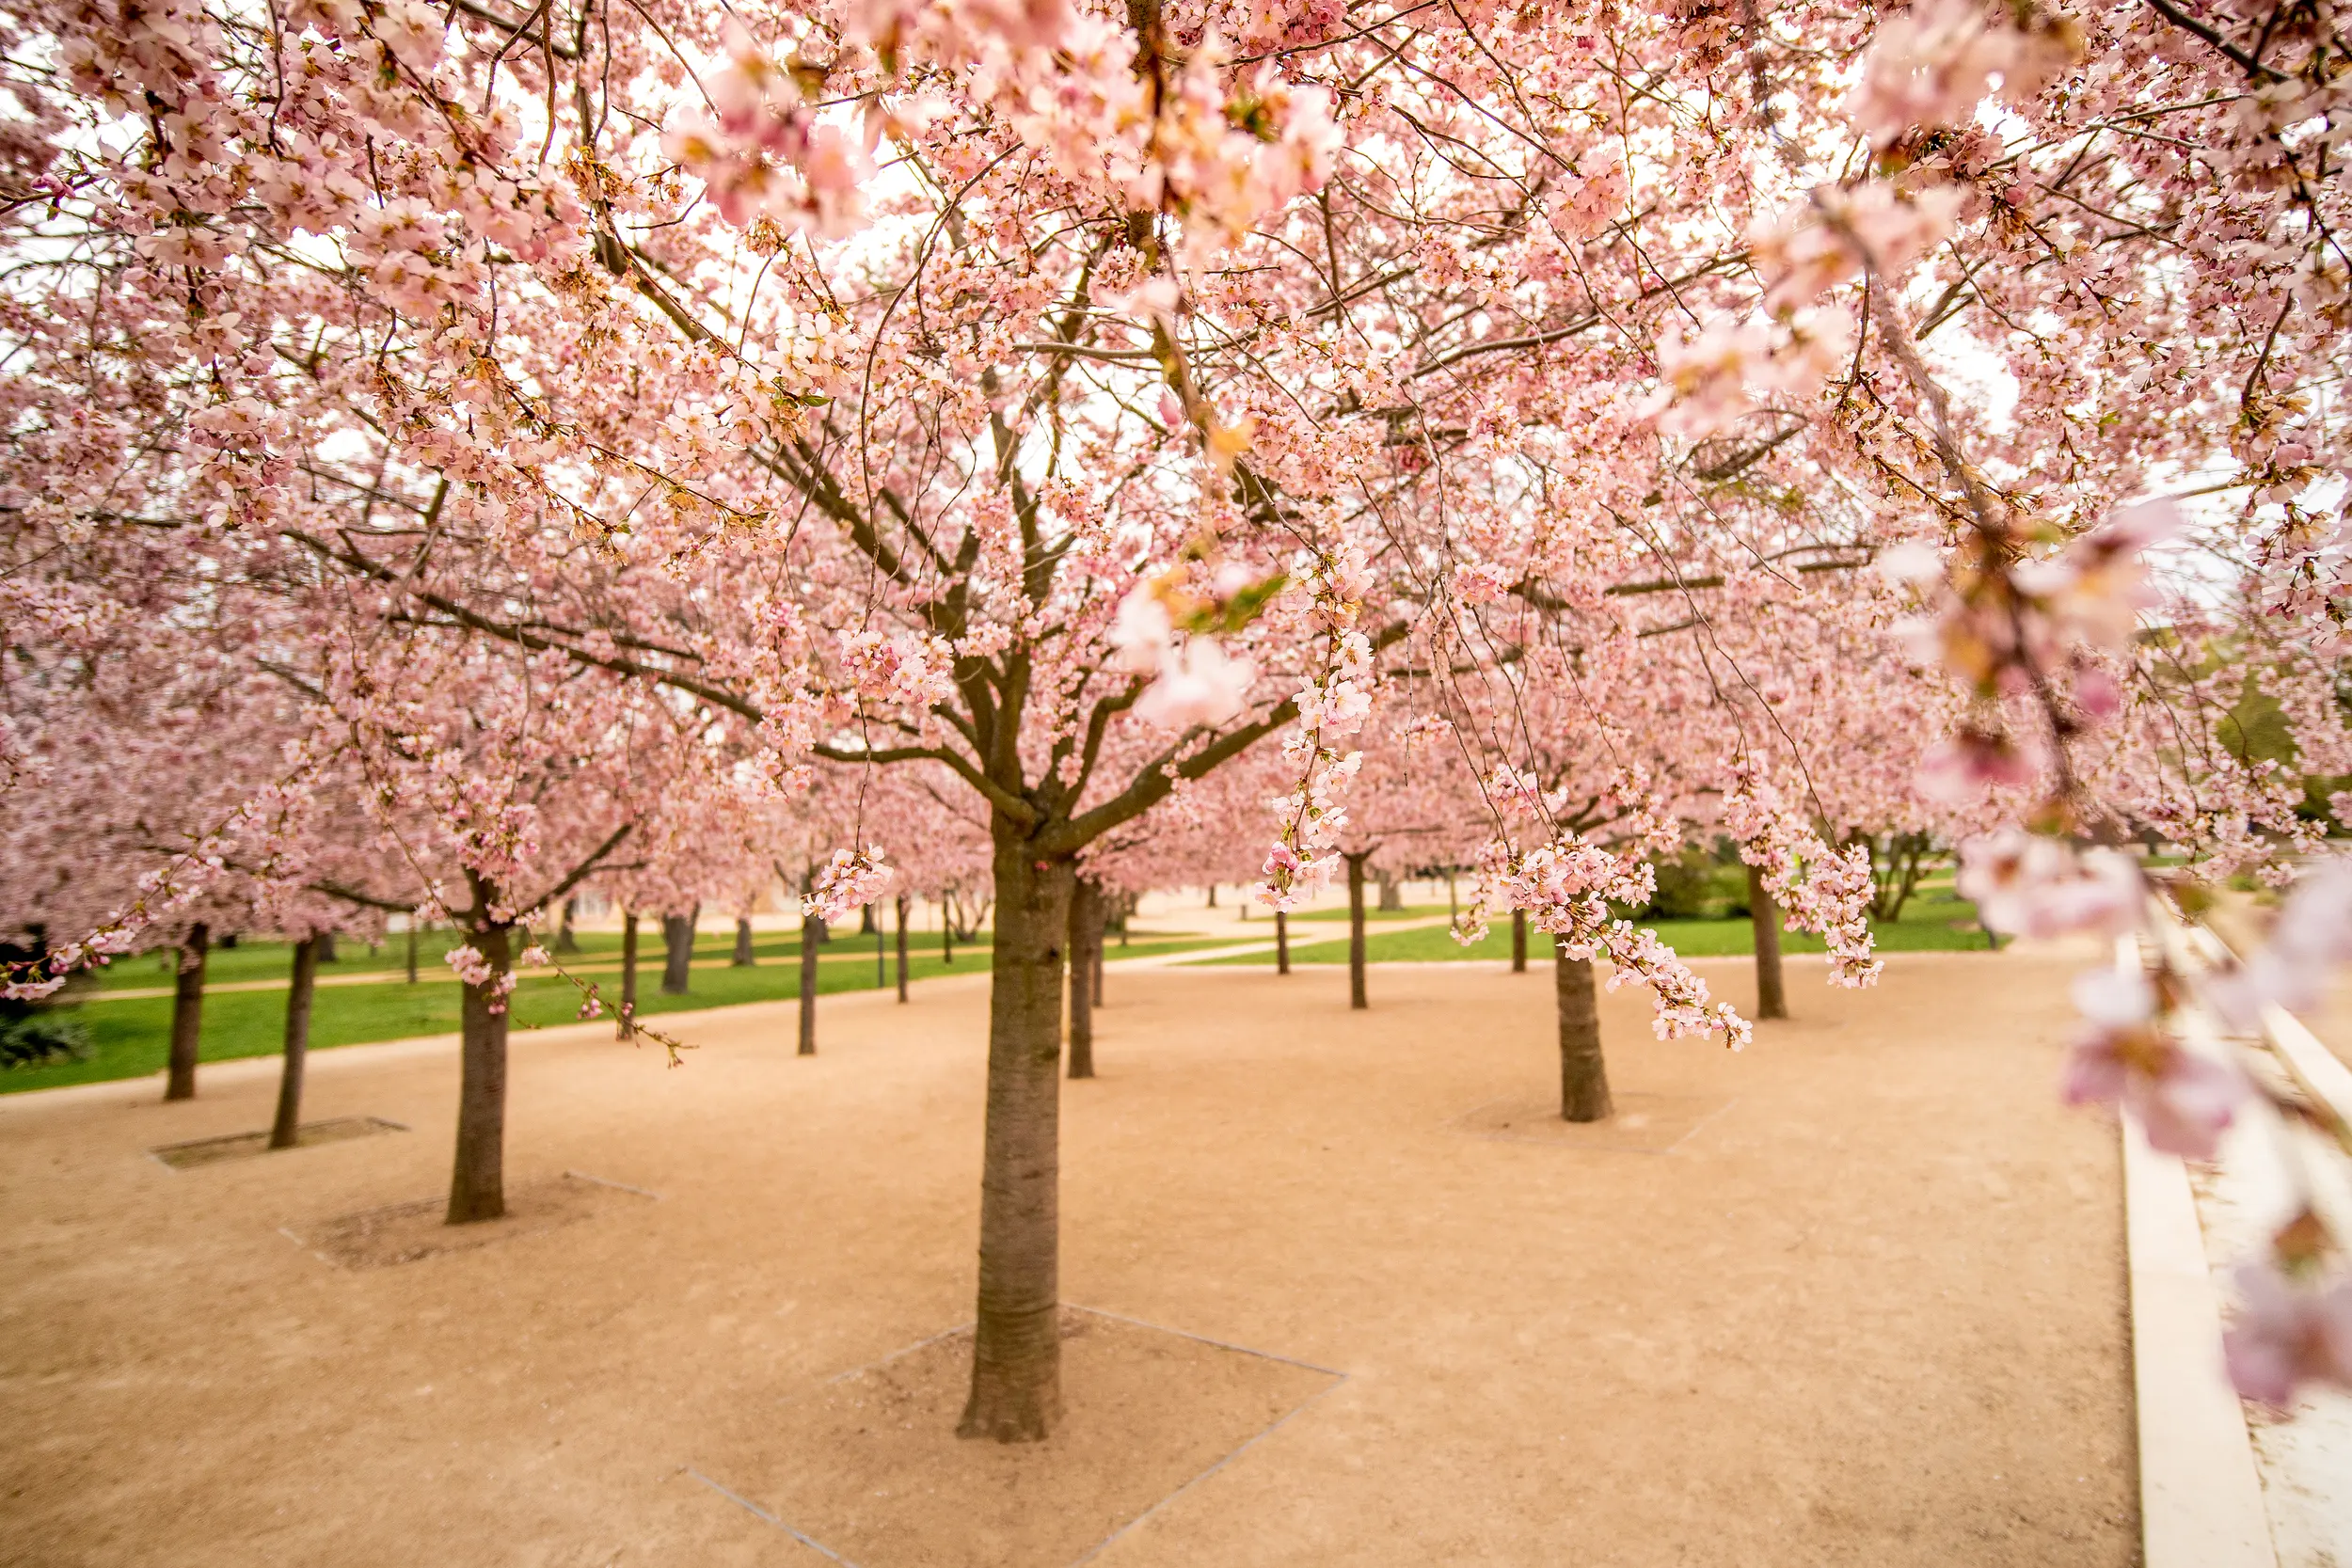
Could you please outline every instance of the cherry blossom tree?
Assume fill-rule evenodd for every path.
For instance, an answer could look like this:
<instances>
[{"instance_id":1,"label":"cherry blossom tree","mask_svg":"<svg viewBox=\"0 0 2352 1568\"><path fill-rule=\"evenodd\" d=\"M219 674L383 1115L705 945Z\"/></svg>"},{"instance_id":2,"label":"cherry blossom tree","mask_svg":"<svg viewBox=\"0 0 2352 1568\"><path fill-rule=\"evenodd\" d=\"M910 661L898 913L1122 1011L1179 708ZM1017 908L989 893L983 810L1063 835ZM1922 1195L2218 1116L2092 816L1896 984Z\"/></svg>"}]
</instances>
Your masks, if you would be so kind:
<instances>
[{"instance_id":1,"label":"cherry blossom tree","mask_svg":"<svg viewBox=\"0 0 2352 1568\"><path fill-rule=\"evenodd\" d=\"M690 734L730 725L779 791L831 765L944 768L987 814L996 924L972 1435L1040 1437L1057 1413L1056 1072L1070 900L1089 848L1266 739L1287 764L1263 893L1293 908L1338 870L1374 702L1416 670L1494 676L1616 602L1672 606L1640 630L1723 681L1715 644L1768 603L1808 606L1905 545L1919 641L1967 699L1934 776L2028 794L2017 841L1987 834L1971 859L1979 884L2096 928L2137 914L2110 844L2145 826L2218 869L2284 861L2311 839L2273 773L2152 738L2216 700L2133 629L2158 611L2193 638L2215 612L2160 596L2137 562L2158 543L2225 562L2245 607L2332 638L2344 618L2338 406L2345 279L2333 150L2345 46L2327 12L2120 0L2001 8L1938 0L1892 13L1819 3L1398 7L784 0L708 11L665 4L275 8L42 0L0 22L19 118L0 143L11 226L8 622L59 641L136 601L143 549L214 586L340 593L458 679L469 639L538 690L594 689ZM513 832L532 729L494 681L458 681L504 718L462 736L339 674L321 687L401 810L439 816L468 881L440 899L469 934L469 1039L487 1040L506 937L638 814L587 786L544 853ZM1478 732L1470 763L1492 818L1486 885L1537 927L1652 986L1666 1027L1743 1034L1652 938L1607 917L1645 874L1563 816L1523 736ZM1867 977L1857 927L1869 876L1761 740L1724 784L1726 820L1776 898L1832 935L1836 974ZM90 929L109 946L167 912L205 872L204 836ZM819 911L888 890L887 866L861 832L809 888ZM2157 499L2194 487L2244 499L2230 516L2183 531ZM1629 777L1628 821L1675 819ZM1615 659L1610 684L1655 685L1643 660ZM397 690L409 673L344 658Z\"/></svg>"}]
</instances>

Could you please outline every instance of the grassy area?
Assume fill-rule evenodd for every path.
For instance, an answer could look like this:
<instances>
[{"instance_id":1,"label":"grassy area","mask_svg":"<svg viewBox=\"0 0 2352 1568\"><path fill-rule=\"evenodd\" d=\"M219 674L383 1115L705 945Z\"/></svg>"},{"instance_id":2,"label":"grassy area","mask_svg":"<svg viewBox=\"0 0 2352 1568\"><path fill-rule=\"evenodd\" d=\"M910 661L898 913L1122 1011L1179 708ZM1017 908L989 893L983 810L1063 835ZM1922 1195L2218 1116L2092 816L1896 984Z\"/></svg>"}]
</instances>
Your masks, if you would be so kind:
<instances>
[{"instance_id":1,"label":"grassy area","mask_svg":"<svg viewBox=\"0 0 2352 1568\"><path fill-rule=\"evenodd\" d=\"M291 962L291 944L275 941L242 940L234 948L215 945L206 959L209 985L287 979ZM90 974L88 982L101 991L154 988L172 984L173 954L164 951L120 959ZM394 934L371 954L364 942L342 942L337 962L321 965L322 977L363 974L400 974L405 962L405 937ZM580 953L565 956L566 964L618 965L621 944L619 932L579 932ZM732 922L715 928L707 925L697 932L693 957L697 962L728 960L735 950ZM755 932L754 952L759 964L798 958L800 935L795 931ZM447 974L443 955L458 942L454 934L443 929L419 934L420 980L428 967ZM827 955L862 951L872 954L874 935L838 930L825 946ZM660 965L664 952L658 925L649 924L640 930L640 964ZM939 932L909 931L910 953L940 954ZM956 942L959 956L969 946L987 948L991 935L984 928L970 942Z\"/></svg>"},{"instance_id":2,"label":"grassy area","mask_svg":"<svg viewBox=\"0 0 2352 1568\"><path fill-rule=\"evenodd\" d=\"M1396 911L1380 911L1373 905L1373 890L1367 889L1366 915L1368 923L1420 918L1451 914L1448 906L1439 904L1414 904ZM1291 915L1293 925L1314 922L1346 922L1350 911L1343 907L1297 911ZM1270 912L1267 919L1270 931Z\"/></svg>"},{"instance_id":3,"label":"grassy area","mask_svg":"<svg viewBox=\"0 0 2352 1568\"><path fill-rule=\"evenodd\" d=\"M1975 909L1944 887L1922 887L1908 902L1899 920L1876 925L1877 946L1883 952L1985 949L1984 933L1973 928ZM1495 925L1481 942L1467 948L1456 943L1443 926L1368 934L1366 947L1369 961L1438 961L1461 959L1507 959L1510 955L1510 929L1505 921ZM1749 919L1743 917L1647 922L1677 954L1693 957L1753 953L1753 929ZM1348 957L1344 933L1303 942L1295 934L1292 942L1294 962L1343 964ZM1804 953L1823 952L1823 942L1809 934L1783 932L1784 952ZM1205 960L1209 963L1264 964L1265 955ZM1539 935L1531 939L1531 958L1543 953Z\"/></svg>"},{"instance_id":4,"label":"grassy area","mask_svg":"<svg viewBox=\"0 0 2352 1568\"><path fill-rule=\"evenodd\" d=\"M412 986L403 981L322 987L315 994L311 1044L316 1049L453 1032L459 1027L461 988L438 961ZM171 1001L156 997L102 1001L69 1008L89 1027L93 1047L87 1059L0 1072L0 1094L160 1072L167 1049ZM639 1016L647 1020L680 1011L798 998L798 964L799 942L761 939L756 966L695 969L687 996L661 994L659 940L641 949ZM199 1060L214 1061L276 1053L282 1044L286 994L283 987L267 990L207 992ZM519 980L510 1005L514 1027L525 1030L576 1022L580 993L560 975L537 971ZM837 935L827 946L828 958L849 954L862 961L825 961L819 967L819 995L876 988L872 936ZM242 943L223 955L240 963L208 968L208 980L279 978L284 974L284 943ZM986 971L986 932L977 946L959 944L953 967L942 961L935 939L927 949L910 933L910 979ZM618 937L589 933L581 938L588 972L610 1008L618 999ZM1172 952L1220 944L1215 938L1134 942L1127 954ZM732 952L732 929L720 940L697 942L697 958L723 958ZM355 944L343 969L375 969ZM140 976L130 984L155 984L148 960L132 960Z\"/></svg>"}]
</instances>

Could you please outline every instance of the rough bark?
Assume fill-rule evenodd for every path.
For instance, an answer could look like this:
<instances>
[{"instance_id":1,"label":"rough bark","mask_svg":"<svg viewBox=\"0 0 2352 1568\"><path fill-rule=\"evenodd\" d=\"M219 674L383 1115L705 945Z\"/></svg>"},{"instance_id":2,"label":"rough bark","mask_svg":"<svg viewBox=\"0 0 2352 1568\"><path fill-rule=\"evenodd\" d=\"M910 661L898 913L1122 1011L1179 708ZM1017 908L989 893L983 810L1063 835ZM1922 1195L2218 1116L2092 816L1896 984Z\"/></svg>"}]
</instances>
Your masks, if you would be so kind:
<instances>
[{"instance_id":1,"label":"rough bark","mask_svg":"<svg viewBox=\"0 0 2352 1568\"><path fill-rule=\"evenodd\" d=\"M1075 869L1068 858L1035 860L1019 826L1000 816L993 821L996 927L992 951L991 1023L973 1379L958 1434L1007 1442L1041 1440L1061 1413L1057 1260L1058 1061L1064 960Z\"/></svg>"},{"instance_id":2,"label":"rough bark","mask_svg":"<svg viewBox=\"0 0 2352 1568\"><path fill-rule=\"evenodd\" d=\"M489 911L496 899L486 885L477 880L468 935L470 944L485 957L489 973L485 984L464 986L461 1015L461 1087L458 1126L447 1220L450 1225L479 1223L504 1215L502 1164L509 1017L501 980L512 967L511 926L492 920Z\"/></svg>"},{"instance_id":3,"label":"rough bark","mask_svg":"<svg viewBox=\"0 0 2352 1568\"><path fill-rule=\"evenodd\" d=\"M1511 973L1523 973L1527 972L1528 932L1525 911L1514 910L1512 919Z\"/></svg>"},{"instance_id":4,"label":"rough bark","mask_svg":"<svg viewBox=\"0 0 2352 1568\"><path fill-rule=\"evenodd\" d=\"M1286 911L1276 911L1276 939L1278 974L1287 975L1291 971L1291 967Z\"/></svg>"},{"instance_id":5,"label":"rough bark","mask_svg":"<svg viewBox=\"0 0 2352 1568\"><path fill-rule=\"evenodd\" d=\"M818 948L825 938L827 923L818 914L804 914L802 929L799 981L798 1044L797 1053L803 1056L817 1054L817 1002L819 960Z\"/></svg>"},{"instance_id":6,"label":"rough bark","mask_svg":"<svg viewBox=\"0 0 2352 1568\"><path fill-rule=\"evenodd\" d=\"M1754 935L1757 995L1756 1017L1760 1020L1782 1020L1787 1018L1780 939L1780 912L1756 866L1747 866L1748 894Z\"/></svg>"},{"instance_id":7,"label":"rough bark","mask_svg":"<svg viewBox=\"0 0 2352 1568\"><path fill-rule=\"evenodd\" d=\"M318 944L314 935L294 942L283 1040L283 1055L279 1091L268 1148L275 1149L294 1148L297 1142L301 1103L315 982Z\"/></svg>"},{"instance_id":8,"label":"rough bark","mask_svg":"<svg viewBox=\"0 0 2352 1568\"><path fill-rule=\"evenodd\" d=\"M623 926L621 967L621 1019L618 1033L622 1038L633 1037L637 998L637 977L639 914L631 912L625 914Z\"/></svg>"},{"instance_id":9,"label":"rough bark","mask_svg":"<svg viewBox=\"0 0 2352 1568\"><path fill-rule=\"evenodd\" d=\"M666 995L684 995L689 993L691 983L691 966L698 911L680 915L664 915L660 921L664 946L664 968L660 989Z\"/></svg>"},{"instance_id":10,"label":"rough bark","mask_svg":"<svg viewBox=\"0 0 2352 1568\"><path fill-rule=\"evenodd\" d=\"M1346 855L1349 902L1349 953L1351 1010L1367 1010L1365 911L1365 864L1367 854Z\"/></svg>"},{"instance_id":11,"label":"rough bark","mask_svg":"<svg viewBox=\"0 0 2352 1568\"><path fill-rule=\"evenodd\" d=\"M748 916L739 916L736 925L735 942L731 963L735 967L754 967L756 963L752 925Z\"/></svg>"},{"instance_id":12,"label":"rough bark","mask_svg":"<svg viewBox=\"0 0 2352 1568\"><path fill-rule=\"evenodd\" d=\"M1092 1054L1095 988L1098 982L1104 901L1099 885L1082 878L1075 882L1071 900L1069 922L1069 1078L1089 1080L1094 1076Z\"/></svg>"},{"instance_id":13,"label":"rough bark","mask_svg":"<svg viewBox=\"0 0 2352 1568\"><path fill-rule=\"evenodd\" d=\"M895 900L896 921L896 981L898 1001L901 1004L909 1003L909 965L908 919L910 900L907 895L899 894Z\"/></svg>"},{"instance_id":14,"label":"rough bark","mask_svg":"<svg viewBox=\"0 0 2352 1568\"><path fill-rule=\"evenodd\" d=\"M196 1071L200 1036L205 972L211 939L206 922L192 923L178 952L165 1101L191 1100L196 1094Z\"/></svg>"},{"instance_id":15,"label":"rough bark","mask_svg":"<svg viewBox=\"0 0 2352 1568\"><path fill-rule=\"evenodd\" d=\"M1571 959L1563 949L1556 948L1556 990L1563 1117L1571 1122L1589 1122L1606 1119L1613 1112L1600 1036L1593 967L1589 958Z\"/></svg>"}]
</instances>

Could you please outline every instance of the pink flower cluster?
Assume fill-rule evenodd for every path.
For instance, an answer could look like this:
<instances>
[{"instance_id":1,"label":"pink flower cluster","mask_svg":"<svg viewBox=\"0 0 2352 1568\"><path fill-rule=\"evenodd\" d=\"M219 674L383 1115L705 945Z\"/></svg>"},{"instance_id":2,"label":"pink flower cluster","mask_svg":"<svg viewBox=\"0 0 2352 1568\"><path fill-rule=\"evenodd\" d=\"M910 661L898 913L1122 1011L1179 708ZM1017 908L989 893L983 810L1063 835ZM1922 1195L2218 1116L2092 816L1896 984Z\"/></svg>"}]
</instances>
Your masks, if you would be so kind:
<instances>
[{"instance_id":1,"label":"pink flower cluster","mask_svg":"<svg viewBox=\"0 0 2352 1568\"><path fill-rule=\"evenodd\" d=\"M1372 581L1360 553L1352 547L1332 552L1313 551L1301 562L1310 602L1306 620L1322 646L1310 684L1297 693L1298 725L1283 741L1282 756L1298 772L1299 787L1272 802L1281 827L1264 863L1258 899L1279 911L1300 908L1329 883L1337 857L1332 851L1349 818L1337 791L1360 770L1361 752L1340 750L1341 744L1360 731L1370 714L1375 675L1372 642L1356 627Z\"/></svg>"},{"instance_id":2,"label":"pink flower cluster","mask_svg":"<svg viewBox=\"0 0 2352 1568\"><path fill-rule=\"evenodd\" d=\"M1846 102L1846 111L1854 123L1883 147L1912 130L1967 125L1997 79L2005 98L2023 103L2070 62L2080 42L2069 26L2052 24L2031 33L1993 19L1980 0L1923 0L1909 10L1883 21L1866 58L1862 76Z\"/></svg>"},{"instance_id":3,"label":"pink flower cluster","mask_svg":"<svg viewBox=\"0 0 2352 1568\"><path fill-rule=\"evenodd\" d=\"M1785 914L1788 927L1821 936L1829 949L1831 984L1856 989L1873 984L1884 965L1873 957L1874 940L1868 919L1874 889L1869 851L1861 844L1835 849L1749 765L1740 765L1722 808L1724 828L1740 844L1742 860L1757 868Z\"/></svg>"},{"instance_id":4,"label":"pink flower cluster","mask_svg":"<svg viewBox=\"0 0 2352 1568\"><path fill-rule=\"evenodd\" d=\"M866 222L862 187L874 172L868 150L838 126L818 121L794 61L779 67L739 28L734 33L730 60L707 84L708 113L690 117L664 136L663 150L705 182L711 199L727 221L741 227L764 216L787 231L803 230L827 238L853 232Z\"/></svg>"},{"instance_id":5,"label":"pink flower cluster","mask_svg":"<svg viewBox=\"0 0 2352 1568\"><path fill-rule=\"evenodd\" d=\"M493 968L487 957L470 943L464 943L449 950L445 956L446 960L465 986L486 993L488 1011L501 1014L507 1009L507 1001L517 981L517 975L511 968L501 973Z\"/></svg>"},{"instance_id":6,"label":"pink flower cluster","mask_svg":"<svg viewBox=\"0 0 2352 1568\"><path fill-rule=\"evenodd\" d=\"M1227 654L1216 635L1197 629L1179 643L1171 603L1195 623L1216 619L1216 605L1187 599L1174 589L1168 575L1139 581L1121 601L1107 638L1124 670L1153 677L1135 702L1135 716L1159 729L1180 731L1221 725L1244 712L1257 673L1251 661ZM1248 574L1237 567L1219 577L1225 600L1247 582Z\"/></svg>"},{"instance_id":7,"label":"pink flower cluster","mask_svg":"<svg viewBox=\"0 0 2352 1568\"><path fill-rule=\"evenodd\" d=\"M877 845L836 850L814 879L811 892L802 899L803 912L831 922L875 901L889 890L896 873L883 862L883 849Z\"/></svg>"},{"instance_id":8,"label":"pink flower cluster","mask_svg":"<svg viewBox=\"0 0 2352 1568\"><path fill-rule=\"evenodd\" d=\"M2072 994L2086 1022L2069 1055L2062 1095L2069 1105L2121 1103L2141 1126L2152 1148L2187 1158L2209 1159L2250 1090L2243 1074L2233 1066L2190 1052L2161 1026L2156 988L2140 973L2103 967L2078 975Z\"/></svg>"}]
</instances>

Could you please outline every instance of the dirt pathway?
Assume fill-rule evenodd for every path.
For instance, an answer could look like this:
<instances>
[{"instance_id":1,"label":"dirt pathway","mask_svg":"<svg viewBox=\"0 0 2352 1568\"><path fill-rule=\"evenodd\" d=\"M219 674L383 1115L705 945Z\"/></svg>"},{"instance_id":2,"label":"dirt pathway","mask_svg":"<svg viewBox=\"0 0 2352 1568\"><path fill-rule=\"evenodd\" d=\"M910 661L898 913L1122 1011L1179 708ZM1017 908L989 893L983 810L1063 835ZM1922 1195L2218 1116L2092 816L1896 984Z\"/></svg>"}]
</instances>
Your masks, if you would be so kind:
<instances>
[{"instance_id":1,"label":"dirt pathway","mask_svg":"<svg viewBox=\"0 0 2352 1568\"><path fill-rule=\"evenodd\" d=\"M1347 1013L1344 972L1112 972L1093 1081L1065 1092L1065 1297L1102 1310L1071 1431L1046 1452L938 1445L940 1472L868 1469L865 1442L933 1440L826 1382L969 1318L985 1000L978 976L822 1001L823 1055L794 1059L790 1004L664 1020L703 1045L681 1069L579 1028L517 1038L509 1164L518 1188L577 1170L651 1191L460 1253L364 1271L326 1266L310 1246L338 1216L437 1193L445 1175L456 1068L447 1042L350 1048L312 1058L313 1116L385 1116L417 1130L174 1173L144 1148L266 1124L272 1063L208 1068L202 1100L167 1107L140 1082L0 1101L0 1426L11 1438L0 1505L0 1562L78 1565L820 1568L824 1559L688 1473L690 1466L764 1508L863 1510L860 1540L958 1543L861 1562L1061 1568L1049 1499L1158 1478L1163 1435L1205 1453L1297 1411L1111 1544L1101 1568L1349 1568L1353 1565L2120 1565L2135 1559L2116 1146L2112 1129L2054 1103L2070 962L2009 955L1897 956L1880 990L1854 995L1798 982L1795 1023L1766 1026L1750 1053L1651 1038L1634 995L1603 999L1617 1086L1688 1121L1668 1151L1581 1147L1497 1123L1553 1083L1548 978L1451 966L1386 971L1370 1014ZM1216 1346L1172 1357L1130 1318L1283 1355L1278 1383L1235 1381ZM1746 964L1699 962L1728 997L1743 999Z\"/></svg>"}]
</instances>

